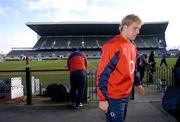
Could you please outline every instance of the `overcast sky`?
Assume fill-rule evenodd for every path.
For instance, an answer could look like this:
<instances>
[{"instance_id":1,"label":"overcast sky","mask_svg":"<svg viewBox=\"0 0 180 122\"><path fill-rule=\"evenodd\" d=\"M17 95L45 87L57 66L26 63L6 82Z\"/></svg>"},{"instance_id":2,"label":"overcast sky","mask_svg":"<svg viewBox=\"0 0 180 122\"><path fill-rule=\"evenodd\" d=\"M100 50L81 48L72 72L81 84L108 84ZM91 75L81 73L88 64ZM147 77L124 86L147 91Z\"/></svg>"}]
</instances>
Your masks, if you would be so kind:
<instances>
[{"instance_id":1,"label":"overcast sky","mask_svg":"<svg viewBox=\"0 0 180 122\"><path fill-rule=\"evenodd\" d=\"M168 48L180 48L180 33L179 29L180 25L180 14L178 13L180 9L178 0L0 0L0 52L8 53L13 47L33 47L37 41L37 36L35 32L25 25L25 23L30 22L47 22L82 21L101 21L114 22L121 21L122 17L128 14L135 14L139 16L145 22L153 22L170 21L166 31L166 40Z\"/></svg>"}]
</instances>

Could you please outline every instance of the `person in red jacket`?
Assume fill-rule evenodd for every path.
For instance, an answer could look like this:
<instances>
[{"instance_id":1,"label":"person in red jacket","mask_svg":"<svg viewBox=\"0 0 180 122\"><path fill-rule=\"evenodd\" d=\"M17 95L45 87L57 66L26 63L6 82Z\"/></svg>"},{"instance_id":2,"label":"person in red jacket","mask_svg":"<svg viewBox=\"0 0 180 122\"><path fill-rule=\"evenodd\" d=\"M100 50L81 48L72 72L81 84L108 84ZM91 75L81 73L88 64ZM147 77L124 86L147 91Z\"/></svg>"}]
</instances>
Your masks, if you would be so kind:
<instances>
[{"instance_id":1,"label":"person in red jacket","mask_svg":"<svg viewBox=\"0 0 180 122\"><path fill-rule=\"evenodd\" d=\"M84 89L86 77L87 65L87 59L82 53L81 54L77 48L73 48L73 53L69 56L67 64L68 68L70 72L70 85L71 83L70 96L71 104L73 108L80 108L78 107L83 104L79 104L81 103L83 96Z\"/></svg>"},{"instance_id":2,"label":"person in red jacket","mask_svg":"<svg viewBox=\"0 0 180 122\"><path fill-rule=\"evenodd\" d=\"M122 122L125 120L127 108L128 100L128 98L130 94L134 83L134 79L136 80L135 84L137 87L137 91L142 95L144 95L144 89L140 83L140 82L136 75L134 75L135 71L136 59L136 53L137 49L133 43L133 41L139 33L142 25L142 23L141 19L137 16L133 14L129 14L131 15L128 15L123 18L121 23L119 29L121 33L108 41L108 42L103 45L101 51L101 57L98 66L96 78L96 83L97 93L99 100L99 108L103 111L105 112L106 121L109 122Z\"/></svg>"}]
</instances>

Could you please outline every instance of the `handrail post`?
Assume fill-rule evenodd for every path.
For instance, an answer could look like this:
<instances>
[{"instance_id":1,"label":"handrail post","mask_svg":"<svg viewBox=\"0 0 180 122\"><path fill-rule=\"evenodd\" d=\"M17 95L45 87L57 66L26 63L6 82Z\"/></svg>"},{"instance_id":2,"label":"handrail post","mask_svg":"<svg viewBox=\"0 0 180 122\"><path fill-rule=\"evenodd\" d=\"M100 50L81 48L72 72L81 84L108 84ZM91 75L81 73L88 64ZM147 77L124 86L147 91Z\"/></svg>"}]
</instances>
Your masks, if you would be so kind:
<instances>
[{"instance_id":1,"label":"handrail post","mask_svg":"<svg viewBox=\"0 0 180 122\"><path fill-rule=\"evenodd\" d=\"M28 67L26 67L26 83L27 97L27 105L32 105L32 92L31 79L31 75L30 68Z\"/></svg>"},{"instance_id":2,"label":"handrail post","mask_svg":"<svg viewBox=\"0 0 180 122\"><path fill-rule=\"evenodd\" d=\"M87 73L84 75L86 75L85 79L84 88L84 92L82 100L83 103L87 103L87 88L88 84L87 86L88 82L87 77Z\"/></svg>"}]
</instances>

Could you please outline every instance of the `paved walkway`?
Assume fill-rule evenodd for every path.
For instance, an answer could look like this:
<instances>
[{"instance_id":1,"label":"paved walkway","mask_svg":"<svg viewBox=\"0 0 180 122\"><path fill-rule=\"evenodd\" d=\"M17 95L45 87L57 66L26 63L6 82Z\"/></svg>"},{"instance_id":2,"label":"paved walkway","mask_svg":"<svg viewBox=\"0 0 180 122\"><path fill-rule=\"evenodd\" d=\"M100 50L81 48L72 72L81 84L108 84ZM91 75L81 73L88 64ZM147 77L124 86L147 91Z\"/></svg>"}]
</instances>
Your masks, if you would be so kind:
<instances>
[{"instance_id":1,"label":"paved walkway","mask_svg":"<svg viewBox=\"0 0 180 122\"><path fill-rule=\"evenodd\" d=\"M97 103L90 103L89 105L85 105L82 109L77 110L73 110L68 108L64 105L57 105L59 104L51 105L40 105L42 106L36 105L29 106L25 105L0 105L0 122L103 122L105 121L103 112L99 111L97 107ZM138 102L130 101L128 109L127 117L126 122L175 122L177 121L160 107L160 102Z\"/></svg>"},{"instance_id":2,"label":"paved walkway","mask_svg":"<svg viewBox=\"0 0 180 122\"><path fill-rule=\"evenodd\" d=\"M7 104L9 105L0 104L0 122L103 122L105 121L104 117L104 113L102 112L97 108L98 104L97 102L91 102L85 105L81 109L77 110L73 110L68 108L65 104L53 103L50 104L47 102L43 104L38 104L34 103L33 105L17 104ZM146 95L143 97L138 96L140 95L135 94L135 99L134 101L130 100L127 115L126 122L176 122L176 119L169 114L165 111L163 109L161 105L161 100L163 93L155 92L153 92L146 90Z\"/></svg>"}]
</instances>

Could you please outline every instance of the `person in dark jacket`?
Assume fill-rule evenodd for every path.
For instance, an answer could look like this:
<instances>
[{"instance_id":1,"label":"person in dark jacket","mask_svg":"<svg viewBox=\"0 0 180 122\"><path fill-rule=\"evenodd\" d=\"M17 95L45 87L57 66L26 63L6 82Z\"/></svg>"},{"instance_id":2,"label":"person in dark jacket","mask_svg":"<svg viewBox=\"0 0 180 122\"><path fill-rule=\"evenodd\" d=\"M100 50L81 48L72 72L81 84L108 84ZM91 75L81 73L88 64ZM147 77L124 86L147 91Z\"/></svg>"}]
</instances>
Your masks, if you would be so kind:
<instances>
[{"instance_id":1,"label":"person in dark jacket","mask_svg":"<svg viewBox=\"0 0 180 122\"><path fill-rule=\"evenodd\" d=\"M175 68L176 68L180 67L180 56L178 56L175 66Z\"/></svg>"},{"instance_id":2,"label":"person in dark jacket","mask_svg":"<svg viewBox=\"0 0 180 122\"><path fill-rule=\"evenodd\" d=\"M165 64L167 68L168 66L166 59L167 58L166 51L164 51L163 53L162 51L161 57L161 61L160 66L161 68L162 64Z\"/></svg>"},{"instance_id":3,"label":"person in dark jacket","mask_svg":"<svg viewBox=\"0 0 180 122\"><path fill-rule=\"evenodd\" d=\"M67 63L68 68L70 72L70 82L71 86L70 93L70 100L72 107L77 108L79 108L81 102L83 97L85 83L86 79L87 63L87 58L80 52L79 51L77 48L73 48L73 52L72 53L69 57Z\"/></svg>"},{"instance_id":4,"label":"person in dark jacket","mask_svg":"<svg viewBox=\"0 0 180 122\"><path fill-rule=\"evenodd\" d=\"M148 67L147 56L147 54L140 54L137 58L137 71L139 72L140 80L141 84L143 84L143 80L145 75L145 71Z\"/></svg>"},{"instance_id":5,"label":"person in dark jacket","mask_svg":"<svg viewBox=\"0 0 180 122\"><path fill-rule=\"evenodd\" d=\"M154 51L151 51L151 52L148 59L149 69L149 80L152 84L153 82L153 75L155 71L156 62L155 61L154 55Z\"/></svg>"},{"instance_id":6,"label":"person in dark jacket","mask_svg":"<svg viewBox=\"0 0 180 122\"><path fill-rule=\"evenodd\" d=\"M176 86L180 87L180 56L178 56L178 58L174 67L174 76L175 86Z\"/></svg>"}]
</instances>

